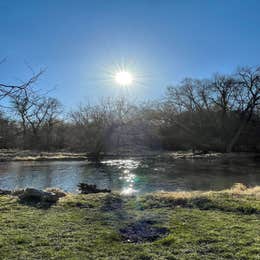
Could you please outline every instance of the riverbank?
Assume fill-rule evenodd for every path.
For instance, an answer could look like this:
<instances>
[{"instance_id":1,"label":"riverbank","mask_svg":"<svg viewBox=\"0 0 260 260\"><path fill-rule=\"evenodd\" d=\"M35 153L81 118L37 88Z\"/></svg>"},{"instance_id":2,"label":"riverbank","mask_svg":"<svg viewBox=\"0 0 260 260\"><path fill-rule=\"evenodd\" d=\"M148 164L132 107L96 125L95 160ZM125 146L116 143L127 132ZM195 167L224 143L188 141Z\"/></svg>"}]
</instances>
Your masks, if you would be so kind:
<instances>
[{"instance_id":1,"label":"riverbank","mask_svg":"<svg viewBox=\"0 0 260 260\"><path fill-rule=\"evenodd\" d=\"M202 153L198 152L194 153L187 151L177 151L173 152L165 151L148 151L132 152L128 152L114 153L109 153L103 156L104 159L122 158L137 157L148 157L168 159L225 159L248 158L252 158L256 157L260 158L260 154L256 153L215 153L217 152ZM60 151L61 152L43 152L28 150L15 150L0 149L0 162L17 161L76 161L93 160L93 156L89 154L85 153L76 153Z\"/></svg>"},{"instance_id":2,"label":"riverbank","mask_svg":"<svg viewBox=\"0 0 260 260\"><path fill-rule=\"evenodd\" d=\"M137 197L126 197L113 193L107 194L103 193L83 195L76 195L68 194L48 209L32 204L21 203L16 197L5 195L0 196L0 246L2 259L157 259L258 259L260 255L260 187L248 188L242 185L237 185L233 189L217 192L184 192L152 193Z\"/></svg>"},{"instance_id":3,"label":"riverbank","mask_svg":"<svg viewBox=\"0 0 260 260\"><path fill-rule=\"evenodd\" d=\"M4 162L13 161L67 161L72 160L70 161L83 160L87 160L87 158L86 153L81 153L61 152L43 152L27 150L12 150L0 149L0 161Z\"/></svg>"}]
</instances>

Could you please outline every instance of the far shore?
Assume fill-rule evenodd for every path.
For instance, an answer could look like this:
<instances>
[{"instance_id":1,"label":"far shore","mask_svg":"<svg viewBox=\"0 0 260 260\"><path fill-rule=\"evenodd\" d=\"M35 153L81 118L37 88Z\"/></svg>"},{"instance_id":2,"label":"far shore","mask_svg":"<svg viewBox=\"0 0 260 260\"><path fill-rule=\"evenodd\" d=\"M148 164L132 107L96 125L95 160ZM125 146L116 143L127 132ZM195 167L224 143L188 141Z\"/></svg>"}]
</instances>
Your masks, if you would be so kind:
<instances>
[{"instance_id":1,"label":"far shore","mask_svg":"<svg viewBox=\"0 0 260 260\"><path fill-rule=\"evenodd\" d=\"M151 157L160 159L164 158L171 159L225 159L248 158L260 158L260 153L223 153L211 152L205 153L201 152L181 151L144 151L124 152L126 151L118 153L108 153L101 156L102 159L109 159L130 158ZM39 151L27 150L5 149L0 149L0 162L21 161L87 161L85 160L93 161L94 157L90 154L86 152L79 152L59 151L53 152Z\"/></svg>"}]
</instances>

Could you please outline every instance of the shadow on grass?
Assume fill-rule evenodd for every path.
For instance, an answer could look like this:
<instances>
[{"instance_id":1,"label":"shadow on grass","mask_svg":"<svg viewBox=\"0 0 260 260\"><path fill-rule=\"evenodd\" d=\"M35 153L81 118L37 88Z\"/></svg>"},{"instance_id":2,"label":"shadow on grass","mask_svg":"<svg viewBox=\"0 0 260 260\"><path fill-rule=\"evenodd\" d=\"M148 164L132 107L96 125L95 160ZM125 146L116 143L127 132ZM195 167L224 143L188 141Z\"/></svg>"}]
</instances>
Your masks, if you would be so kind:
<instances>
[{"instance_id":1,"label":"shadow on grass","mask_svg":"<svg viewBox=\"0 0 260 260\"><path fill-rule=\"evenodd\" d=\"M152 220L146 219L141 219L141 220L131 223L120 229L119 231L124 241L131 243L135 243L152 242L162 237L163 236L168 234L168 229L164 227L158 227L154 225L158 222Z\"/></svg>"},{"instance_id":2,"label":"shadow on grass","mask_svg":"<svg viewBox=\"0 0 260 260\"><path fill-rule=\"evenodd\" d=\"M19 199L18 202L23 205L31 207L34 207L38 209L45 209L45 210L49 209L52 205L56 204L56 202L51 202L43 201L35 199L29 199L23 200Z\"/></svg>"},{"instance_id":3,"label":"shadow on grass","mask_svg":"<svg viewBox=\"0 0 260 260\"><path fill-rule=\"evenodd\" d=\"M149 199L143 202L143 209L150 208L173 207L177 207L190 208L194 209L195 208L202 210L219 210L225 212L231 212L243 214L260 214L260 210L254 205L250 204L250 202L246 202L242 203L231 199L229 197L225 198L221 198L216 197L211 198L206 196L199 197L187 198L183 197L177 198L171 197L167 198L163 197L164 198L156 197L146 197Z\"/></svg>"}]
</instances>

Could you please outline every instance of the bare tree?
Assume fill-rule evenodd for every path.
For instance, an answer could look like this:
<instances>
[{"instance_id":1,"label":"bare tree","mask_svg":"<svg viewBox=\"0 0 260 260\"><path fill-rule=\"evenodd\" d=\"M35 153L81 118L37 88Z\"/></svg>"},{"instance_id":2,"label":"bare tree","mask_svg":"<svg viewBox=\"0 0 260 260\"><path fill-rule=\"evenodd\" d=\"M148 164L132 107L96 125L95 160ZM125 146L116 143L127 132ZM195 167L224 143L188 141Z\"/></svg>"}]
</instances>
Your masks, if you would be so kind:
<instances>
[{"instance_id":1,"label":"bare tree","mask_svg":"<svg viewBox=\"0 0 260 260\"><path fill-rule=\"evenodd\" d=\"M76 128L75 131L79 133L75 135L80 138L75 142L82 144L86 149L90 150L95 158L99 159L101 153L106 152L109 148L113 134L117 131L117 137L121 136L120 135L119 129L124 125L128 124L131 119L131 114L135 108L124 98L120 98L116 99L109 98L101 100L98 104L93 106L89 105L81 106L75 111L70 114L72 121Z\"/></svg>"},{"instance_id":2,"label":"bare tree","mask_svg":"<svg viewBox=\"0 0 260 260\"><path fill-rule=\"evenodd\" d=\"M19 85L12 85L1 83L0 84L0 101L1 101L6 98L10 98L17 97L21 95L23 95L23 93L29 89L29 87L33 85L38 79L43 72L43 70L40 71L40 72L34 75L27 81Z\"/></svg>"},{"instance_id":3,"label":"bare tree","mask_svg":"<svg viewBox=\"0 0 260 260\"><path fill-rule=\"evenodd\" d=\"M237 71L235 75L235 87L236 91L235 98L235 104L234 109L239 118L239 124L236 129L233 136L230 141L227 147L227 152L231 152L242 132L251 120L254 114L259 107L260 103L260 67L252 68L246 67L248 68L242 68Z\"/></svg>"},{"instance_id":4,"label":"bare tree","mask_svg":"<svg viewBox=\"0 0 260 260\"><path fill-rule=\"evenodd\" d=\"M60 111L61 106L57 99L48 97L44 94L40 94L39 91L35 91L34 86L37 81L44 71L42 70L35 74L33 70L29 67L33 74L33 75L27 82L23 82L19 85L11 85L0 83L0 101L5 100L5 104L7 103L6 100L10 101L12 110L14 111L20 125L22 135L23 145L25 147L36 147L36 144L40 145L39 132L44 125L47 132L48 139L51 133L57 115Z\"/></svg>"},{"instance_id":5,"label":"bare tree","mask_svg":"<svg viewBox=\"0 0 260 260\"><path fill-rule=\"evenodd\" d=\"M260 93L260 67L255 68L241 68L234 74L229 76L221 75L215 75L212 79L206 80L185 79L180 85L167 88L166 100L163 104L163 114L166 120L169 124L178 126L188 137L193 145L203 147L211 146L210 140L214 140L215 143L219 139L227 152L231 152L237 142L243 131L250 122L254 114L259 107Z\"/></svg>"},{"instance_id":6,"label":"bare tree","mask_svg":"<svg viewBox=\"0 0 260 260\"><path fill-rule=\"evenodd\" d=\"M13 109L21 122L22 130L24 145L28 145L26 138L28 135L28 131L31 135L31 146L36 147L38 142L40 145L39 138L39 132L44 125L50 136L55 120L60 112L60 108L61 106L57 99L48 97L44 97L33 91L26 88L17 95L15 94L11 95L11 102Z\"/></svg>"}]
</instances>

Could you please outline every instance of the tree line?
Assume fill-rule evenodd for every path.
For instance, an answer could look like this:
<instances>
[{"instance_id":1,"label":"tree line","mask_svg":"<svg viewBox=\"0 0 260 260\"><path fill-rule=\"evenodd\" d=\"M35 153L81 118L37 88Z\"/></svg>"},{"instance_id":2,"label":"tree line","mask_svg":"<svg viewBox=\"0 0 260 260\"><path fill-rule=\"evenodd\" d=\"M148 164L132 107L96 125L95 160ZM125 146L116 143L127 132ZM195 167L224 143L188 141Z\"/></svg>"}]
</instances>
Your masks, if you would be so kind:
<instances>
[{"instance_id":1,"label":"tree line","mask_svg":"<svg viewBox=\"0 0 260 260\"><path fill-rule=\"evenodd\" d=\"M157 150L199 150L204 152L211 151L225 152L240 151L260 151L260 66L239 68L236 72L229 75L216 74L207 79L186 78L176 85L167 87L164 96L160 99L148 102L138 103L130 102L126 97L112 98L104 98L97 104L82 104L69 113L65 115L61 103L56 99L45 94L40 94L35 87L35 83L43 72L41 71L26 82L20 85L8 85L0 82L0 104L2 108L0 115L0 148L11 149L9 148L44 150L48 151L61 150L88 152L97 157L105 153L113 153L140 151L148 149ZM4 108L8 103L8 114Z\"/></svg>"}]
</instances>

